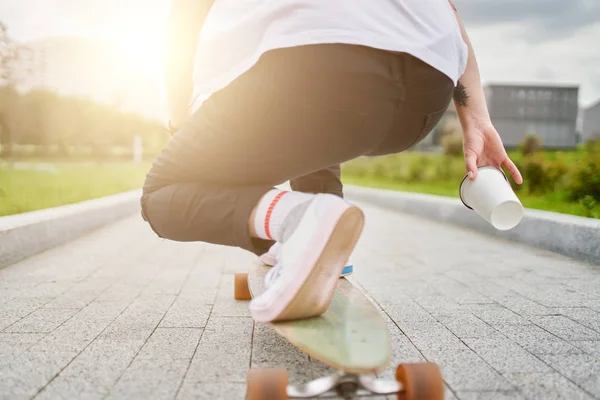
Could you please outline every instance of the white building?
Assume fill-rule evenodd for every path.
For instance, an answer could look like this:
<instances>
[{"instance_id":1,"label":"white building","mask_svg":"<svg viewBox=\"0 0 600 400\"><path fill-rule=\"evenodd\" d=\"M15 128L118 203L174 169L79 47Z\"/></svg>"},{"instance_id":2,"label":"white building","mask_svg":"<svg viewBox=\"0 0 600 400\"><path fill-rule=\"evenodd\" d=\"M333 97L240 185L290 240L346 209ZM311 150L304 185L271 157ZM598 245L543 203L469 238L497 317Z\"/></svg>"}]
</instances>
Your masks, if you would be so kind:
<instances>
[{"instance_id":1,"label":"white building","mask_svg":"<svg viewBox=\"0 0 600 400\"><path fill-rule=\"evenodd\" d=\"M582 140L585 141L591 139L600 139L600 99L597 102L588 107L583 110L582 115L582 129L581 127Z\"/></svg>"}]
</instances>

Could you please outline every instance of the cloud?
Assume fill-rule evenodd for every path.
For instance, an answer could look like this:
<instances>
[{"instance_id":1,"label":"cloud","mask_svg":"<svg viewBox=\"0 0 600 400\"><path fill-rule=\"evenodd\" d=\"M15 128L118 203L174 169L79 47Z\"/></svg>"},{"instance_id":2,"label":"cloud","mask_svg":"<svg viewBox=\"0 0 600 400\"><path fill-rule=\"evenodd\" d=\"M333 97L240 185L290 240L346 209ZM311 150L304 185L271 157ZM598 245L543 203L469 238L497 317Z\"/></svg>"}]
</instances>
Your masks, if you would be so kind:
<instances>
[{"instance_id":1,"label":"cloud","mask_svg":"<svg viewBox=\"0 0 600 400\"><path fill-rule=\"evenodd\" d=\"M561 37L533 45L523 34L520 23L500 23L493 25L478 25L467 29L475 50L484 82L571 84L580 85L579 100L585 106L597 100L600 95L600 52L592 50L597 46L597 39L600 35L600 23L583 28L568 37Z\"/></svg>"},{"instance_id":2,"label":"cloud","mask_svg":"<svg viewBox=\"0 0 600 400\"><path fill-rule=\"evenodd\" d=\"M527 32L526 39L535 42L570 36L587 27L600 22L600 2L596 0L454 0L461 16L467 25L474 27L511 23L517 24L522 29Z\"/></svg>"},{"instance_id":3,"label":"cloud","mask_svg":"<svg viewBox=\"0 0 600 400\"><path fill-rule=\"evenodd\" d=\"M453 0L463 19L475 48L484 82L504 82L576 84L580 85L579 99L583 107L600 99L600 53L597 42L600 37L600 0ZM150 34L156 42L170 5L170 0L52 0L53 7L47 7L48 0L0 0L0 19L9 24L9 31L17 40L26 41L55 36L62 36L128 38L140 41ZM416 1L446 1L442 0L411 0ZM143 33L141 38L136 31Z\"/></svg>"}]
</instances>

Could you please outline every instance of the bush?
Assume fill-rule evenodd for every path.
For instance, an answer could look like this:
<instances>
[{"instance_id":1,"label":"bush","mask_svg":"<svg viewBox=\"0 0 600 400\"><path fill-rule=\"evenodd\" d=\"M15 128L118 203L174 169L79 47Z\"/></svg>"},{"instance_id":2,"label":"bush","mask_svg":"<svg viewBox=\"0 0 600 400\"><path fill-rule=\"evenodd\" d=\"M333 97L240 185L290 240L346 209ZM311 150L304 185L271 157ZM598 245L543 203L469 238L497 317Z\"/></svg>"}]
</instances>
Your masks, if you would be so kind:
<instances>
[{"instance_id":1,"label":"bush","mask_svg":"<svg viewBox=\"0 0 600 400\"><path fill-rule=\"evenodd\" d=\"M545 169L546 186L546 190L551 191L555 191L560 189L565 186L569 171L569 169L565 163L565 162L559 159L560 160L550 161L546 162L544 169Z\"/></svg>"},{"instance_id":2,"label":"bush","mask_svg":"<svg viewBox=\"0 0 600 400\"><path fill-rule=\"evenodd\" d=\"M430 157L420 155L409 160L408 165L406 179L409 182L421 182L426 180L427 176L427 172L429 168L432 163Z\"/></svg>"},{"instance_id":3,"label":"bush","mask_svg":"<svg viewBox=\"0 0 600 400\"><path fill-rule=\"evenodd\" d=\"M451 132L446 134L442 138L442 142L443 154L449 156L454 157L458 157L463 156L463 140L461 132L457 130Z\"/></svg>"},{"instance_id":4,"label":"bush","mask_svg":"<svg viewBox=\"0 0 600 400\"><path fill-rule=\"evenodd\" d=\"M520 144L519 149L523 156L529 156L534 154L540 151L542 147L542 140L533 134L528 134Z\"/></svg>"},{"instance_id":5,"label":"bush","mask_svg":"<svg viewBox=\"0 0 600 400\"><path fill-rule=\"evenodd\" d=\"M535 193L544 193L547 187L547 182L543 159L537 158L531 158L526 160L522 163L521 170L525 182L527 182L528 193L532 194Z\"/></svg>"},{"instance_id":6,"label":"bush","mask_svg":"<svg viewBox=\"0 0 600 400\"><path fill-rule=\"evenodd\" d=\"M579 201L583 199L587 196L596 201L600 201L600 151L596 151L586 155L577 165L570 180L570 185L568 186L570 200Z\"/></svg>"},{"instance_id":7,"label":"bush","mask_svg":"<svg viewBox=\"0 0 600 400\"><path fill-rule=\"evenodd\" d=\"M584 210L584 216L588 217L589 218L598 218L597 214L594 210L596 206L598 203L594 198L588 195L587 195L581 199L580 202L581 205Z\"/></svg>"},{"instance_id":8,"label":"bush","mask_svg":"<svg viewBox=\"0 0 600 400\"><path fill-rule=\"evenodd\" d=\"M453 180L458 182L463 178L466 173L466 169L463 160L452 156L443 155L432 159L433 164L432 173L432 180L437 181L446 181Z\"/></svg>"}]
</instances>

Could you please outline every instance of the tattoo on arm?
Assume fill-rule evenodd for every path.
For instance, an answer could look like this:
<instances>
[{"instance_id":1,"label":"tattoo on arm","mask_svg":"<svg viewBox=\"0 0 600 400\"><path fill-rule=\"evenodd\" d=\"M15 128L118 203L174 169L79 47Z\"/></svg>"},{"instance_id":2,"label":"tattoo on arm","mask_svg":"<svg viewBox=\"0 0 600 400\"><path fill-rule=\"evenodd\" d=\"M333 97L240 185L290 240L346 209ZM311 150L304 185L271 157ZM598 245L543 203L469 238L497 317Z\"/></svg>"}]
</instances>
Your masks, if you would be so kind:
<instances>
[{"instance_id":1,"label":"tattoo on arm","mask_svg":"<svg viewBox=\"0 0 600 400\"><path fill-rule=\"evenodd\" d=\"M463 107L467 107L468 93L467 95L466 90L463 84L459 81L458 81L457 85L454 90L453 95L454 100L456 104L457 105Z\"/></svg>"}]
</instances>

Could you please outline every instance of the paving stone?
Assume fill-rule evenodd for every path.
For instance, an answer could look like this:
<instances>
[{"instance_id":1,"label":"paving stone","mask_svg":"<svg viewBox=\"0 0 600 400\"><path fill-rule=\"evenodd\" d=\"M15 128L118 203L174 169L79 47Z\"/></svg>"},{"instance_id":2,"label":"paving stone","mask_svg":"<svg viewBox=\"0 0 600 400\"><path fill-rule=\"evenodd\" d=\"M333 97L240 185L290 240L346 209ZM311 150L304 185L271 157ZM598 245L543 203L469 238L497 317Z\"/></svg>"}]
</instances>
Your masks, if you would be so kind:
<instances>
[{"instance_id":1,"label":"paving stone","mask_svg":"<svg viewBox=\"0 0 600 400\"><path fill-rule=\"evenodd\" d=\"M61 377L53 381L40 392L34 399L47 400L65 400L74 399L101 400L108 394L108 389L99 385L95 382L90 380L87 376L82 375L80 376L75 376Z\"/></svg>"},{"instance_id":2,"label":"paving stone","mask_svg":"<svg viewBox=\"0 0 600 400\"><path fill-rule=\"evenodd\" d=\"M418 296L414 298L414 301L421 307L436 318L439 314L445 315L450 314L452 315L469 313L465 309L463 305L442 295L430 295L426 296ZM424 320L431 320L428 315Z\"/></svg>"},{"instance_id":3,"label":"paving stone","mask_svg":"<svg viewBox=\"0 0 600 400\"><path fill-rule=\"evenodd\" d=\"M561 338L568 341L584 340L600 340L600 333L597 332L571 319L564 316L546 316L544 317L532 317L532 321L537 325L543 328Z\"/></svg>"},{"instance_id":4,"label":"paving stone","mask_svg":"<svg viewBox=\"0 0 600 400\"><path fill-rule=\"evenodd\" d=\"M184 383L181 388L177 397L177 400L213 400L218 399L245 400L246 396L246 383Z\"/></svg>"},{"instance_id":5,"label":"paving stone","mask_svg":"<svg viewBox=\"0 0 600 400\"><path fill-rule=\"evenodd\" d=\"M502 399L510 400L520 400L525 399L524 395L517 391L482 391L478 392L466 391L462 391L457 393L458 398L461 400L504 400Z\"/></svg>"},{"instance_id":6,"label":"paving stone","mask_svg":"<svg viewBox=\"0 0 600 400\"><path fill-rule=\"evenodd\" d=\"M80 350L73 348L58 348L52 347L46 348L36 345L26 351L13 359L10 363L2 367L0 371L0 393L2 397L10 398L23 396L29 398L33 396L40 390L76 357Z\"/></svg>"},{"instance_id":7,"label":"paving stone","mask_svg":"<svg viewBox=\"0 0 600 400\"><path fill-rule=\"evenodd\" d=\"M20 354L26 350L44 337L44 334L18 333L0 333L0 368L11 361L16 356Z\"/></svg>"},{"instance_id":8,"label":"paving stone","mask_svg":"<svg viewBox=\"0 0 600 400\"><path fill-rule=\"evenodd\" d=\"M116 281L114 279L100 278L90 278L78 283L44 306L44 308L83 308L99 296Z\"/></svg>"},{"instance_id":9,"label":"paving stone","mask_svg":"<svg viewBox=\"0 0 600 400\"><path fill-rule=\"evenodd\" d=\"M488 279L484 279L468 271L456 270L452 270L445 273L450 277L464 284L464 285L477 292L484 295L491 300L496 300L499 298L503 298L507 296L511 293L510 289L497 284Z\"/></svg>"},{"instance_id":10,"label":"paving stone","mask_svg":"<svg viewBox=\"0 0 600 400\"><path fill-rule=\"evenodd\" d=\"M585 307L589 301L596 301L597 298L587 294L578 292L564 284L560 283L561 284L550 284L543 286L537 286L533 289L529 289L526 291L519 292L523 295L547 307Z\"/></svg>"},{"instance_id":11,"label":"paving stone","mask_svg":"<svg viewBox=\"0 0 600 400\"><path fill-rule=\"evenodd\" d=\"M444 380L454 391L459 392L466 391L470 392L493 391L514 391L515 387L477 354L469 348L464 346L456 349L443 348L430 353L427 357L429 361L437 363L441 368Z\"/></svg>"},{"instance_id":12,"label":"paving stone","mask_svg":"<svg viewBox=\"0 0 600 400\"><path fill-rule=\"evenodd\" d=\"M396 325L393 321L386 316L385 319L390 336L392 349L391 362L391 367L377 374L381 379L395 379L395 373L397 365L403 363L408 363L423 362L427 361L421 353L403 332Z\"/></svg>"},{"instance_id":13,"label":"paving stone","mask_svg":"<svg viewBox=\"0 0 600 400\"><path fill-rule=\"evenodd\" d=\"M458 397L456 397L455 393L450 390L447 385L446 385L444 389L444 399L447 400L458 400ZM389 397L389 400L396 400L392 397Z\"/></svg>"},{"instance_id":14,"label":"paving stone","mask_svg":"<svg viewBox=\"0 0 600 400\"><path fill-rule=\"evenodd\" d=\"M584 307L579 307L575 308L553 308L554 311L563 315L595 331L600 333L600 312Z\"/></svg>"},{"instance_id":15,"label":"paving stone","mask_svg":"<svg viewBox=\"0 0 600 400\"><path fill-rule=\"evenodd\" d=\"M447 328L460 338L480 338L495 334L496 330L485 322L471 314L460 314L456 315L437 315L436 318Z\"/></svg>"},{"instance_id":16,"label":"paving stone","mask_svg":"<svg viewBox=\"0 0 600 400\"><path fill-rule=\"evenodd\" d=\"M572 355L541 355L540 357L557 371L594 397L600 397L600 359L588 354L576 354Z\"/></svg>"},{"instance_id":17,"label":"paving stone","mask_svg":"<svg viewBox=\"0 0 600 400\"><path fill-rule=\"evenodd\" d=\"M174 295L155 295L151 296L140 297L122 312L99 337L103 339L131 341L129 340L137 340L146 341L150 336L174 301Z\"/></svg>"},{"instance_id":18,"label":"paving stone","mask_svg":"<svg viewBox=\"0 0 600 400\"><path fill-rule=\"evenodd\" d=\"M48 297L18 297L5 304L0 309L0 331L1 331L23 318L30 314L45 304L51 301L54 298Z\"/></svg>"},{"instance_id":19,"label":"paving stone","mask_svg":"<svg viewBox=\"0 0 600 400\"><path fill-rule=\"evenodd\" d=\"M242 250L200 243L179 243L158 239L137 215L0 271L0 329L29 326L47 333L0 333L0 356L11 357L0 363L0 398L29 399L42 389L37 398L176 398L244 399L248 367L290 367L290 380L298 382L328 374L332 369L296 350L264 324L255 325L248 316L247 302L233 301L233 273L246 272L256 256ZM598 339L600 269L533 248L366 205L368 225L356 251L354 279L382 309L378 309L387 322L393 345L392 364L429 360L440 364L446 383L447 399L600 398ZM380 377L393 378L394 367L379 373ZM66 309L80 310L60 323Z\"/></svg>"},{"instance_id":20,"label":"paving stone","mask_svg":"<svg viewBox=\"0 0 600 400\"><path fill-rule=\"evenodd\" d=\"M467 309L474 315L485 322L493 326L496 324L528 324L530 322L522 316L512 311L507 308L497 304L479 304L475 305L469 305L464 307Z\"/></svg>"},{"instance_id":21,"label":"paving stone","mask_svg":"<svg viewBox=\"0 0 600 400\"><path fill-rule=\"evenodd\" d=\"M78 309L68 309L64 308L58 309L52 309L40 308L12 325L5 329L4 332L23 333L50 333L70 318L80 310Z\"/></svg>"},{"instance_id":22,"label":"paving stone","mask_svg":"<svg viewBox=\"0 0 600 400\"><path fill-rule=\"evenodd\" d=\"M189 364L189 360L150 359L137 359L130 365L110 392L106 399L120 399L133 398L156 399L174 399L186 373Z\"/></svg>"},{"instance_id":23,"label":"paving stone","mask_svg":"<svg viewBox=\"0 0 600 400\"><path fill-rule=\"evenodd\" d=\"M247 372L250 365L252 332L253 324L252 319L248 317L211 317L204 331L186 377L185 383L206 382L210 383L229 382L245 382Z\"/></svg>"},{"instance_id":24,"label":"paving stone","mask_svg":"<svg viewBox=\"0 0 600 400\"><path fill-rule=\"evenodd\" d=\"M379 303L385 310L388 315L402 328L404 323L429 322L436 322L436 319L427 311L417 303L412 301L405 301L391 302L385 301ZM378 299L377 294L373 294L375 298Z\"/></svg>"},{"instance_id":25,"label":"paving stone","mask_svg":"<svg viewBox=\"0 0 600 400\"><path fill-rule=\"evenodd\" d=\"M398 325L403 332L419 351L426 356L440 349L457 349L463 347L462 341L449 330L445 326L438 322L431 323L427 322L411 322Z\"/></svg>"},{"instance_id":26,"label":"paving stone","mask_svg":"<svg viewBox=\"0 0 600 400\"><path fill-rule=\"evenodd\" d=\"M496 298L496 301L500 304L513 312L522 316L535 315L539 316L550 315L555 313L552 308L546 307L536 302L526 298L515 292L513 292L504 296Z\"/></svg>"},{"instance_id":27,"label":"paving stone","mask_svg":"<svg viewBox=\"0 0 600 400\"><path fill-rule=\"evenodd\" d=\"M580 349L585 352L592 355L600 356L600 341L574 341L570 343L579 349Z\"/></svg>"},{"instance_id":28,"label":"paving stone","mask_svg":"<svg viewBox=\"0 0 600 400\"><path fill-rule=\"evenodd\" d=\"M494 303L494 300L482 293L473 289L466 285L448 277L443 275L437 275L432 279L427 280L427 282L438 290L444 296L460 304L479 304Z\"/></svg>"},{"instance_id":29,"label":"paving stone","mask_svg":"<svg viewBox=\"0 0 600 400\"><path fill-rule=\"evenodd\" d=\"M333 368L328 366L319 361L309 357L311 377L311 379L316 379L330 375L337 371Z\"/></svg>"},{"instance_id":30,"label":"paving stone","mask_svg":"<svg viewBox=\"0 0 600 400\"><path fill-rule=\"evenodd\" d=\"M176 295L179 293L189 274L189 270L193 267L193 263L182 263L180 262L169 266L169 268L162 268L143 290L143 295Z\"/></svg>"},{"instance_id":31,"label":"paving stone","mask_svg":"<svg viewBox=\"0 0 600 400\"><path fill-rule=\"evenodd\" d=\"M86 385L92 393L98 393L107 394L112 386L115 384L123 372L132 361L144 344L142 340L120 341L114 341L103 339L98 339L91 344L69 364L51 384L50 387L56 386L61 387L74 385L79 386Z\"/></svg>"},{"instance_id":32,"label":"paving stone","mask_svg":"<svg viewBox=\"0 0 600 400\"><path fill-rule=\"evenodd\" d=\"M202 333L202 329L194 328L157 328L152 334L135 359L143 359L150 360L155 359L178 360L191 360L193 354L197 346Z\"/></svg>"},{"instance_id":33,"label":"paving stone","mask_svg":"<svg viewBox=\"0 0 600 400\"><path fill-rule=\"evenodd\" d=\"M551 368L538 358L525 350L521 347L508 339L503 340L496 337L491 338L464 338L465 343L496 370L501 373L518 372L552 372Z\"/></svg>"},{"instance_id":34,"label":"paving stone","mask_svg":"<svg viewBox=\"0 0 600 400\"><path fill-rule=\"evenodd\" d=\"M18 287L12 287L7 285L3 283L0 277L0 304L5 304L21 295L23 293L23 289Z\"/></svg>"},{"instance_id":35,"label":"paving stone","mask_svg":"<svg viewBox=\"0 0 600 400\"><path fill-rule=\"evenodd\" d=\"M252 339L252 351L251 368L286 368L288 371L290 383L306 383L312 379L311 367L308 355L297 348L275 332L273 328L268 324L255 324Z\"/></svg>"},{"instance_id":36,"label":"paving stone","mask_svg":"<svg viewBox=\"0 0 600 400\"><path fill-rule=\"evenodd\" d=\"M246 317L250 316L248 307L249 303L248 301L242 301L234 299L234 275L230 274L222 275L216 300L211 315L223 317Z\"/></svg>"},{"instance_id":37,"label":"paving stone","mask_svg":"<svg viewBox=\"0 0 600 400\"><path fill-rule=\"evenodd\" d=\"M535 355L546 354L574 354L581 353L581 350L572 344L545 330L533 324L527 325L514 325L507 324L503 325L494 325L498 331L518 344L526 350Z\"/></svg>"},{"instance_id":38,"label":"paving stone","mask_svg":"<svg viewBox=\"0 0 600 400\"><path fill-rule=\"evenodd\" d=\"M519 388L525 398L534 400L543 398L546 399L563 399L567 400L574 399L578 399L585 400L593 398L583 391L577 386L563 376L557 373L509 373L505 375L510 382Z\"/></svg>"},{"instance_id":39,"label":"paving stone","mask_svg":"<svg viewBox=\"0 0 600 400\"><path fill-rule=\"evenodd\" d=\"M208 320L210 314L213 308L213 305L206 302L214 302L214 294L211 293L206 299L201 297L187 298L178 297L160 323L160 327L167 328L204 328Z\"/></svg>"}]
</instances>

